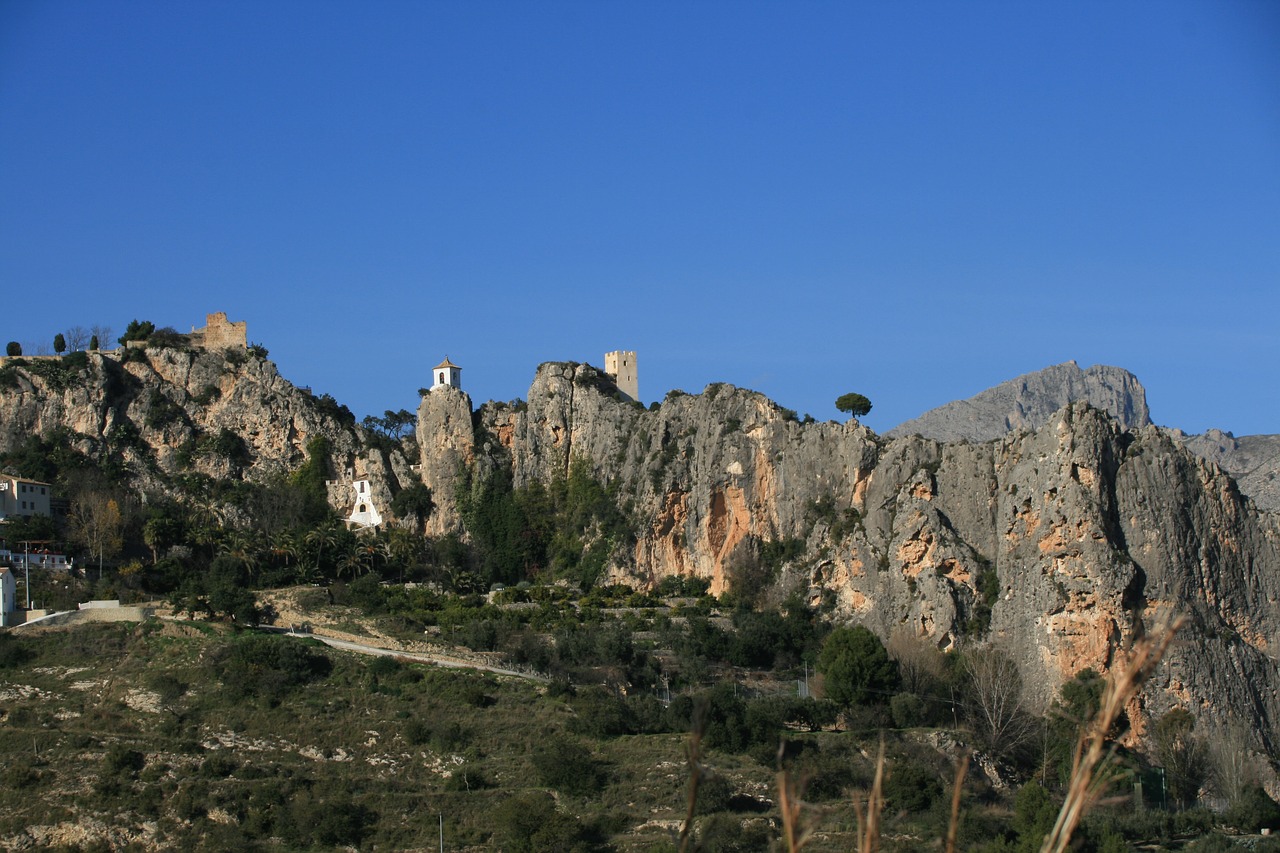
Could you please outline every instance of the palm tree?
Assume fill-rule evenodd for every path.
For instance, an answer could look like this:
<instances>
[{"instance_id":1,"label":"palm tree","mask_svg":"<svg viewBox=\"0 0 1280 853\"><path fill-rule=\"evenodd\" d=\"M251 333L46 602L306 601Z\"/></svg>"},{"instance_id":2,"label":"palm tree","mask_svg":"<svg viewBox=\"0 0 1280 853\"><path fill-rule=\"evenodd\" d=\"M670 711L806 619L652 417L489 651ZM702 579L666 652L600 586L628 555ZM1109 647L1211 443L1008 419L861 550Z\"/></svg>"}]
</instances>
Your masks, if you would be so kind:
<instances>
[{"instance_id":1,"label":"palm tree","mask_svg":"<svg viewBox=\"0 0 1280 853\"><path fill-rule=\"evenodd\" d=\"M299 550L297 538L291 531L284 530L278 532L272 541L269 550L272 558L281 562L285 568L289 567L291 560L296 560L299 555Z\"/></svg>"},{"instance_id":2,"label":"palm tree","mask_svg":"<svg viewBox=\"0 0 1280 853\"><path fill-rule=\"evenodd\" d=\"M325 527L318 527L310 531L305 535L304 540L308 548L314 549L315 555L315 570L317 574L321 574L321 564L325 551L334 548L338 541L336 533L330 525Z\"/></svg>"},{"instance_id":3,"label":"palm tree","mask_svg":"<svg viewBox=\"0 0 1280 853\"><path fill-rule=\"evenodd\" d=\"M349 553L343 558L339 564L337 573L339 577L346 575L351 579L355 579L366 567L363 554L358 550Z\"/></svg>"},{"instance_id":4,"label":"palm tree","mask_svg":"<svg viewBox=\"0 0 1280 853\"><path fill-rule=\"evenodd\" d=\"M248 531L241 529L229 530L221 543L221 553L233 559L243 567L249 576L252 583L256 584L261 566L260 554L255 537Z\"/></svg>"},{"instance_id":5,"label":"palm tree","mask_svg":"<svg viewBox=\"0 0 1280 853\"><path fill-rule=\"evenodd\" d=\"M404 582L405 569L407 564L416 563L422 549L423 541L406 528L395 527L387 530L385 536L386 555L388 563L394 562L400 564L401 574L401 583Z\"/></svg>"}]
</instances>

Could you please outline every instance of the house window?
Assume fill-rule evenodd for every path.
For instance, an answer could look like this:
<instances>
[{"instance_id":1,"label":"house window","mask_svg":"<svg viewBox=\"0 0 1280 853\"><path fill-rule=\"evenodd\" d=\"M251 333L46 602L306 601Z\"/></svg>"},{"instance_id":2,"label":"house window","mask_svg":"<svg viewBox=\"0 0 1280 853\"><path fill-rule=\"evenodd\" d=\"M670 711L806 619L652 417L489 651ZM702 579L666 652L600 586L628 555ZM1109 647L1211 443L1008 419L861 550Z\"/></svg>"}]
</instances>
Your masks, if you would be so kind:
<instances>
[{"instance_id":1,"label":"house window","mask_svg":"<svg viewBox=\"0 0 1280 853\"><path fill-rule=\"evenodd\" d=\"M439 375L439 383L443 384L444 382L445 384L445 375L442 371Z\"/></svg>"},{"instance_id":2,"label":"house window","mask_svg":"<svg viewBox=\"0 0 1280 853\"><path fill-rule=\"evenodd\" d=\"M362 504L358 506L358 513L362 514L366 513L367 510L366 505Z\"/></svg>"}]
</instances>

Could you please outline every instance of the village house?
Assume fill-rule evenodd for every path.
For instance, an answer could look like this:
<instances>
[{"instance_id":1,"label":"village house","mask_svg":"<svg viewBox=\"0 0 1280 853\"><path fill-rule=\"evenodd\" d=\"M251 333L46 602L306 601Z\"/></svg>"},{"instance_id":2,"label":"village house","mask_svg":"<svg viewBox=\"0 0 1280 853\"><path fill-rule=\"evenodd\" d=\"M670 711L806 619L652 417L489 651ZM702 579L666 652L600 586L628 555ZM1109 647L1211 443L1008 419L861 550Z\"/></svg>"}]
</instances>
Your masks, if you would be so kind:
<instances>
[{"instance_id":1,"label":"village house","mask_svg":"<svg viewBox=\"0 0 1280 853\"><path fill-rule=\"evenodd\" d=\"M51 487L48 483L19 477L7 474L0 474L0 522L12 516L25 517L36 515L50 516Z\"/></svg>"},{"instance_id":2,"label":"village house","mask_svg":"<svg viewBox=\"0 0 1280 853\"><path fill-rule=\"evenodd\" d=\"M8 567L0 567L0 626L9 626L21 624L23 620L18 617L16 598L16 580L13 572Z\"/></svg>"}]
</instances>

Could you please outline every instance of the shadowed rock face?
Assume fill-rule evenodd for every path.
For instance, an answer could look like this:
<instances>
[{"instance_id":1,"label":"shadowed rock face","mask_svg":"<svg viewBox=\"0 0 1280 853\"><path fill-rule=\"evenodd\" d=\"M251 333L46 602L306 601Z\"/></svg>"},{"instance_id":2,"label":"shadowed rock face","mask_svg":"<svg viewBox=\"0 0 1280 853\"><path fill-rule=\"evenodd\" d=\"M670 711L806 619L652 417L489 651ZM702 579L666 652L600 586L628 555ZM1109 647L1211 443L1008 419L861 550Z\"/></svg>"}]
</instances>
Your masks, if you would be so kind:
<instances>
[{"instance_id":1,"label":"shadowed rock face","mask_svg":"<svg viewBox=\"0 0 1280 853\"><path fill-rule=\"evenodd\" d=\"M1072 361L1018 377L986 390L971 398L946 404L889 430L885 435L894 437L914 434L941 441L960 441L981 442L993 440L1013 431L1039 428L1066 404L1083 401L1109 413L1125 428L1136 428L1151 424L1144 389L1134 375L1120 368L1098 365L1083 370Z\"/></svg>"},{"instance_id":2,"label":"shadowed rock face","mask_svg":"<svg viewBox=\"0 0 1280 853\"><path fill-rule=\"evenodd\" d=\"M725 385L711 385L700 395L673 394L651 412L619 399L602 373L586 364L547 364L539 368L525 405L486 404L477 414L481 444L470 449L480 465L509 466L516 486L564 473L571 459L582 459L602 481L615 481L635 520L636 542L614 554L613 580L652 582L674 572L707 577L715 592L725 589L768 541L801 539L805 555L784 567L779 587L835 600L834 619L866 624L882 636L903 631L943 648L999 643L1020 663L1030 697L1047 704L1064 681L1086 667L1106 672L1120 650L1167 612L1187 613L1191 623L1156 682L1130 712L1140 733L1148 716L1184 705L1211 727L1246 709L1261 743L1273 743L1280 720L1280 681L1270 660L1280 640L1280 532L1276 518L1243 499L1231 476L1182 447L1165 431L1147 424L1131 430L1104 411L1082 402L1058 408L1033 431L1020 431L986 443L946 443L914 435L883 439L855 422L800 424L762 395ZM1147 423L1137 384L1120 393L1134 422Z\"/></svg>"}]
</instances>

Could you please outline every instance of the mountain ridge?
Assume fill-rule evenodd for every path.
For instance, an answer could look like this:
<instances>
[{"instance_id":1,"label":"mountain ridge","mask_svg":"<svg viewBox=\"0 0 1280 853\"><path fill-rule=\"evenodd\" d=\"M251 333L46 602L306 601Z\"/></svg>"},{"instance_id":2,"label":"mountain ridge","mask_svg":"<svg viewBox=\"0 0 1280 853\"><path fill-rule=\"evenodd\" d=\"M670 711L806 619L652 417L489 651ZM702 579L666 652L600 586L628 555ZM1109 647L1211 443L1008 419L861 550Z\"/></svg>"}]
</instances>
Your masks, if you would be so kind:
<instances>
[{"instance_id":1,"label":"mountain ridge","mask_svg":"<svg viewBox=\"0 0 1280 853\"><path fill-rule=\"evenodd\" d=\"M1018 662L1028 696L1043 707L1066 681L1085 668L1106 673L1120 651L1171 612L1190 615L1188 635L1131 711L1134 732L1173 707L1190 707L1209 729L1224 729L1241 708L1249 708L1255 748L1265 751L1280 743L1280 678L1270 660L1280 641L1280 517L1245 499L1236 481L1218 465L1195 455L1172 432L1150 425L1140 388L1127 372L1103 374L1098 386L1130 395L1132 428L1086 400L1061 406L1035 428L1024 427L983 442L938 440L914 434L881 437L856 421L805 423L761 394L715 382L698 395L673 392L648 410L625 399L605 372L588 364L550 361L538 367L526 401L473 405L465 392L445 386L422 395L412 439L378 443L335 402L295 389L263 357L152 346L122 356L90 355L55 370L9 362L0 368L0 452L14 452L32 437L54 436L86 457L113 463L140 497L212 502L224 526L251 528L260 522L227 485L268 482L300 469L317 437L325 439L329 505L343 508L357 472L370 483L370 497L397 526L413 521L386 511L401 490L421 482L434 496L426 534L470 547L475 568L493 565L494 538L476 528L478 502L531 492L580 472L616 505L617 529L591 522L581 531L580 557L598 560L598 579L647 586L671 575L705 577L713 588L771 608L796 595L838 623L863 623L886 639L897 631L944 649L999 646ZM551 578L566 569L536 552L514 567L527 578ZM1039 409L1025 404L1020 417L1040 419ZM193 482L208 493L183 492Z\"/></svg>"}]
</instances>

